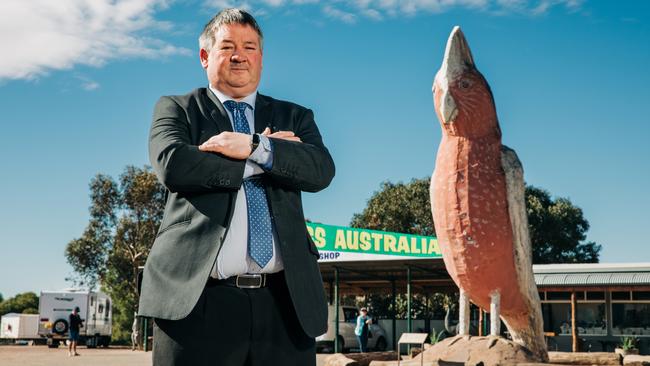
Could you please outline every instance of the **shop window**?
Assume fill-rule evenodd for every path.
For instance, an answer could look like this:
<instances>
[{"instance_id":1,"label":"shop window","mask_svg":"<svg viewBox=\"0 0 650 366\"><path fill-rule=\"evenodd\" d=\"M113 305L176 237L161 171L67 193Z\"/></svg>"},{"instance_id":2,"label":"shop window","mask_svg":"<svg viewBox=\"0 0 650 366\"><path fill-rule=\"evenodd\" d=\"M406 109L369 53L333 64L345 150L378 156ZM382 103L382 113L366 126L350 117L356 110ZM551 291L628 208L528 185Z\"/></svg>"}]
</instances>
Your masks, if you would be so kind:
<instances>
[{"instance_id":1,"label":"shop window","mask_svg":"<svg viewBox=\"0 0 650 366\"><path fill-rule=\"evenodd\" d=\"M576 320L577 330L579 335L599 335L603 336L607 334L606 311L605 303L578 303L576 310ZM545 332L553 332L559 335L571 335L571 303L542 303L542 312Z\"/></svg>"},{"instance_id":2,"label":"shop window","mask_svg":"<svg viewBox=\"0 0 650 366\"><path fill-rule=\"evenodd\" d=\"M634 300L650 300L650 291L634 291L632 294Z\"/></svg>"},{"instance_id":3,"label":"shop window","mask_svg":"<svg viewBox=\"0 0 650 366\"><path fill-rule=\"evenodd\" d=\"M544 332L554 332L558 335L571 335L571 307L570 303L542 303L542 312L544 323Z\"/></svg>"},{"instance_id":4,"label":"shop window","mask_svg":"<svg viewBox=\"0 0 650 366\"><path fill-rule=\"evenodd\" d=\"M548 300L570 300L571 298L571 292L559 292L549 291L546 293L547 299Z\"/></svg>"},{"instance_id":5,"label":"shop window","mask_svg":"<svg viewBox=\"0 0 650 366\"><path fill-rule=\"evenodd\" d=\"M614 335L650 335L650 304L644 303L612 303L612 309L613 323L612 321Z\"/></svg>"},{"instance_id":6,"label":"shop window","mask_svg":"<svg viewBox=\"0 0 650 366\"><path fill-rule=\"evenodd\" d=\"M604 336L607 334L606 311L605 303L578 303L576 311L576 321L579 335L599 335Z\"/></svg>"},{"instance_id":7,"label":"shop window","mask_svg":"<svg viewBox=\"0 0 650 366\"><path fill-rule=\"evenodd\" d=\"M605 300L605 292L597 291L599 292L586 292L587 300Z\"/></svg>"},{"instance_id":8,"label":"shop window","mask_svg":"<svg viewBox=\"0 0 650 366\"><path fill-rule=\"evenodd\" d=\"M542 291L538 293L539 295L540 300L544 301L545 299L545 292Z\"/></svg>"},{"instance_id":9,"label":"shop window","mask_svg":"<svg viewBox=\"0 0 650 366\"><path fill-rule=\"evenodd\" d=\"M630 291L613 291L612 294L612 300L630 300Z\"/></svg>"}]
</instances>

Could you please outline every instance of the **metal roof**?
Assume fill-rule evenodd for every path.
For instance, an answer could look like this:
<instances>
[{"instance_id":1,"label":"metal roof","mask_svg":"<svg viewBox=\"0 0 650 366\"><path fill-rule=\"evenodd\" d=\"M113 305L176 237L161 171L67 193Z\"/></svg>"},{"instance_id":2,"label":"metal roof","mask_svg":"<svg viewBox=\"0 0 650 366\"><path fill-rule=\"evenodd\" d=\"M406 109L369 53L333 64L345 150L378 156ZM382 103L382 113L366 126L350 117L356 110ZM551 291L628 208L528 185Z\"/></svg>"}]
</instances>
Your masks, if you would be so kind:
<instances>
[{"instance_id":1,"label":"metal roof","mask_svg":"<svg viewBox=\"0 0 650 366\"><path fill-rule=\"evenodd\" d=\"M533 268L536 284L540 286L568 285L581 286L604 285L650 285L650 263L632 263L628 264L564 264L542 265L534 265Z\"/></svg>"},{"instance_id":2,"label":"metal roof","mask_svg":"<svg viewBox=\"0 0 650 366\"><path fill-rule=\"evenodd\" d=\"M361 289L391 289L391 280L395 280L396 287L402 289L406 287L406 267L412 267L411 278L414 286L442 292L455 289L455 285L446 270L443 260L439 258L414 261L410 260L366 261L350 262L319 262L322 277L327 288L334 282L334 267L339 268L340 289L354 291ZM641 285L650 287L650 263L628 263L609 264L599 263L595 264L565 264L533 265L536 284L541 287L560 286L637 286Z\"/></svg>"}]
</instances>

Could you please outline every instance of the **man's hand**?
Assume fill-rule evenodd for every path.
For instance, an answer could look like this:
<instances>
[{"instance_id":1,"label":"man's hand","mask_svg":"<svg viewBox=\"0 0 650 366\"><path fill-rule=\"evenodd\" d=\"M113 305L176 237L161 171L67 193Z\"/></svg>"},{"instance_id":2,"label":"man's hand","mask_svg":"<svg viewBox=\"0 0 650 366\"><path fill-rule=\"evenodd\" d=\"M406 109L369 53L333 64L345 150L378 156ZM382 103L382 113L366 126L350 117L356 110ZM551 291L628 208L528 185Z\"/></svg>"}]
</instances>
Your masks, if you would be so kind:
<instances>
[{"instance_id":1,"label":"man's hand","mask_svg":"<svg viewBox=\"0 0 650 366\"><path fill-rule=\"evenodd\" d=\"M214 136L199 146L199 150L207 152L216 152L231 158L243 160L248 158L251 154L251 144L252 136L248 134L233 132L222 132Z\"/></svg>"},{"instance_id":2,"label":"man's hand","mask_svg":"<svg viewBox=\"0 0 650 366\"><path fill-rule=\"evenodd\" d=\"M280 131L272 133L271 132L270 128L267 127L261 134L270 138L276 138L281 139L298 142L301 142L301 139L297 136L295 136L294 132L290 131Z\"/></svg>"},{"instance_id":3,"label":"man's hand","mask_svg":"<svg viewBox=\"0 0 650 366\"><path fill-rule=\"evenodd\" d=\"M231 158L243 160L248 158L251 154L251 142L252 136L247 134L235 132L223 132L214 136L199 146L199 150L207 152L216 152ZM274 133L267 127L261 134L271 138L275 138L298 142L302 140L291 131L279 131Z\"/></svg>"}]
</instances>

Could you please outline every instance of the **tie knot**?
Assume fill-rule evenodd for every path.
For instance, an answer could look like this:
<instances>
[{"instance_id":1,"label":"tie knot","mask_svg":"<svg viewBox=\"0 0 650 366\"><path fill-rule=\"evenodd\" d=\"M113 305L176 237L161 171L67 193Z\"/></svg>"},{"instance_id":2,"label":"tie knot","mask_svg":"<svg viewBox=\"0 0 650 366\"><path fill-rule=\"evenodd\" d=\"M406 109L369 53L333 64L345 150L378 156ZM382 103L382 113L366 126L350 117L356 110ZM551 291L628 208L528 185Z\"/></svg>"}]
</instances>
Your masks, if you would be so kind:
<instances>
[{"instance_id":1,"label":"tie knot","mask_svg":"<svg viewBox=\"0 0 650 366\"><path fill-rule=\"evenodd\" d=\"M250 105L245 102L236 102L232 100L228 100L223 103L226 108L233 114L236 109L240 112L245 112L246 108L251 107L252 110L252 108Z\"/></svg>"}]
</instances>

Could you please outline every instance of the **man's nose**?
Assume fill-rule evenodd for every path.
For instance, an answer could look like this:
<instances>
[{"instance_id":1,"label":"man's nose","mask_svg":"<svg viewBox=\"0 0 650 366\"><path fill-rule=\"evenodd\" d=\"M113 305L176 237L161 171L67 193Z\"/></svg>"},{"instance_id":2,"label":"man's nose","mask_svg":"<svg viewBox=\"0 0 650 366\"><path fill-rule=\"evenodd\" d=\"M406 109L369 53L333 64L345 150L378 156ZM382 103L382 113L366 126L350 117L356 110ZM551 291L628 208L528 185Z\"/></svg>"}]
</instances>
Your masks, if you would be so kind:
<instances>
[{"instance_id":1,"label":"man's nose","mask_svg":"<svg viewBox=\"0 0 650 366\"><path fill-rule=\"evenodd\" d=\"M231 56L231 61L238 62L242 62L246 61L245 55L244 55L242 51L238 50L235 50Z\"/></svg>"}]
</instances>

